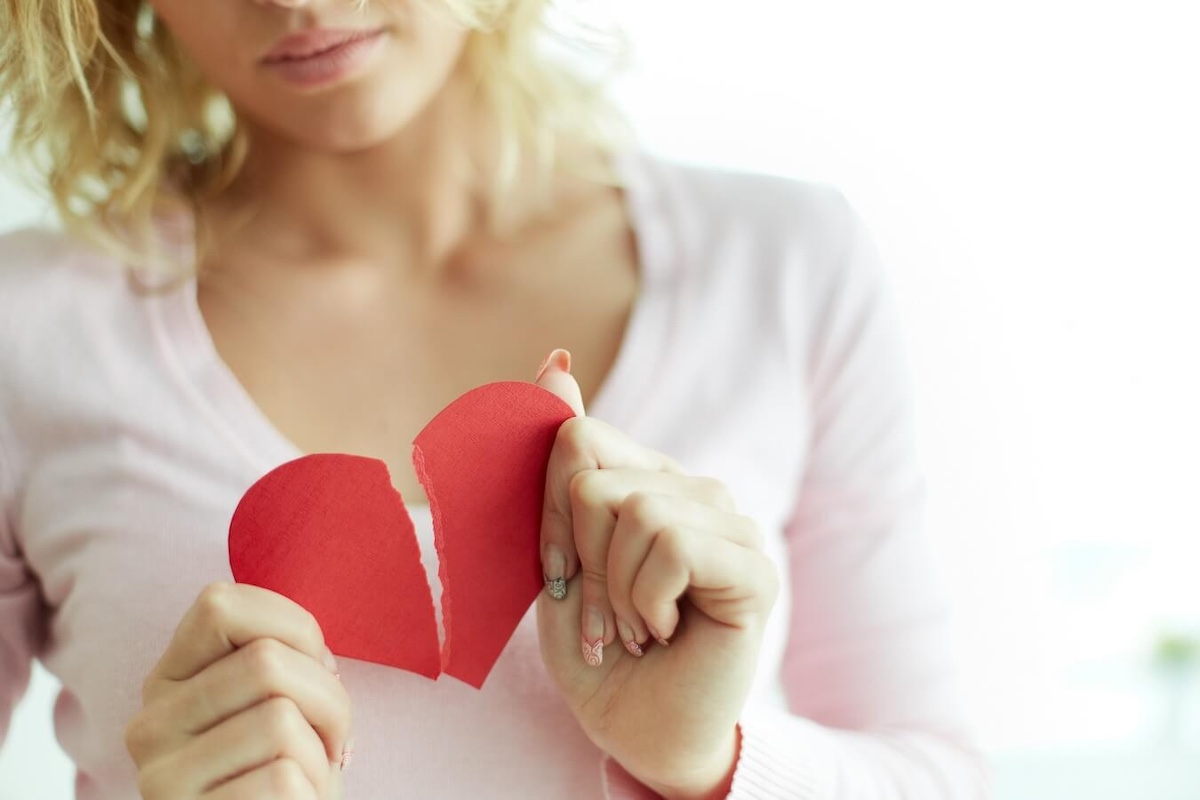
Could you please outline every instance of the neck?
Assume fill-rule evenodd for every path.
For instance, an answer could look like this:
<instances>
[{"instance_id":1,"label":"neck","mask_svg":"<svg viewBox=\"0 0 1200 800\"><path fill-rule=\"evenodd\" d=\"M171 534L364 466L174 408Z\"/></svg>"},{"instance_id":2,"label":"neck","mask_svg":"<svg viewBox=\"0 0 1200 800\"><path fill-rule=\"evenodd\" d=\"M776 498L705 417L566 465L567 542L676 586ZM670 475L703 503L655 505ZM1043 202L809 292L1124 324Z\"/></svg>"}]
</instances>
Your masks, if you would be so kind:
<instances>
[{"instance_id":1,"label":"neck","mask_svg":"<svg viewBox=\"0 0 1200 800\"><path fill-rule=\"evenodd\" d=\"M250 149L237 182L206 211L210 223L226 243L292 260L363 260L404 265L421 271L443 263L491 229L491 180L498 165L493 122L482 113L462 80L452 80L401 133L376 146L352 152L319 151L259 127L249 127ZM506 221L517 226L536 212L537 203L527 181L520 181L505 205Z\"/></svg>"}]
</instances>

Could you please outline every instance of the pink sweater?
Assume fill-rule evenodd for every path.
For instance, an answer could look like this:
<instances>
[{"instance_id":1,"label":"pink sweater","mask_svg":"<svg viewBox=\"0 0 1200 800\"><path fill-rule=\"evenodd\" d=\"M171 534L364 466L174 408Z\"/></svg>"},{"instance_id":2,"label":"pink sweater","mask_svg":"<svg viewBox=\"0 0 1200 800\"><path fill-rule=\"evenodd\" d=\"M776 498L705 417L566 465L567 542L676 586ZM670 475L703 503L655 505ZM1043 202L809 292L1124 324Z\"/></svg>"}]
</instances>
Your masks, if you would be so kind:
<instances>
[{"instance_id":1,"label":"pink sweater","mask_svg":"<svg viewBox=\"0 0 1200 800\"><path fill-rule=\"evenodd\" d=\"M985 771L955 697L946 603L935 588L921 534L922 483L915 462L910 402L898 326L870 237L842 197L828 188L769 178L704 171L637 156L622 162L642 256L643 286L616 364L589 411L699 473L722 479L763 530L785 581L743 720L743 745L731 798L976 800L987 795ZM265 418L218 357L197 307L194 282L158 295L136 292L121 266L56 233L29 231L0 237L0 742L36 656L63 682L54 717L58 739L77 765L79 800L133 800L135 770L123 746L123 727L140 706L139 684L163 650L176 624L204 584L231 579L226 547L228 523L237 501L258 476L299 453ZM354 701L356 755L346 780L348 800L406 797L618 798L648 795L581 733L541 666L533 620L524 620L482 691L343 658L342 675Z\"/></svg>"}]
</instances>

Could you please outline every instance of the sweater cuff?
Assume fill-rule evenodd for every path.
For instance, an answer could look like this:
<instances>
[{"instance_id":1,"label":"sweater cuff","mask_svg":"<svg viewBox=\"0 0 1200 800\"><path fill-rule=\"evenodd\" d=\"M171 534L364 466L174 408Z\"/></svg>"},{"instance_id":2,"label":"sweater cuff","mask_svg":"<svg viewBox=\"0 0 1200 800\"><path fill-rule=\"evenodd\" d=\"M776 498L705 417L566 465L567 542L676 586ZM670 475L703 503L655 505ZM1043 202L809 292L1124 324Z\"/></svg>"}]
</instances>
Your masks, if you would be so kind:
<instances>
[{"instance_id":1,"label":"sweater cuff","mask_svg":"<svg viewBox=\"0 0 1200 800\"><path fill-rule=\"evenodd\" d=\"M728 800L827 800L834 797L835 759L827 731L810 721L774 709L761 709L747 714L740 724L741 746ZM605 756L603 766L604 789L607 800L658 800L660 796L636 780L614 759Z\"/></svg>"},{"instance_id":2,"label":"sweater cuff","mask_svg":"<svg viewBox=\"0 0 1200 800\"><path fill-rule=\"evenodd\" d=\"M762 708L747 714L740 724L742 737L740 754L728 800L771 800L787 798L791 800L827 800L834 797L835 757L827 731L814 723L779 710Z\"/></svg>"}]
</instances>

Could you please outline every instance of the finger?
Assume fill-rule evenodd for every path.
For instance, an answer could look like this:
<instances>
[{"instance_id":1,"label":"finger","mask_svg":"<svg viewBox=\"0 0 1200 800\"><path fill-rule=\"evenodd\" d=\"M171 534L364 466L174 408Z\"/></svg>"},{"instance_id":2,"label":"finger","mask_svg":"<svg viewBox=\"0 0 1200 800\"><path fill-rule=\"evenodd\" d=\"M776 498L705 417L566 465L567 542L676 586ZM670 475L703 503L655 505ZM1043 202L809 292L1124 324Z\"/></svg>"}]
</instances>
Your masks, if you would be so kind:
<instances>
[{"instance_id":1,"label":"finger","mask_svg":"<svg viewBox=\"0 0 1200 800\"><path fill-rule=\"evenodd\" d=\"M658 536L668 531L693 531L693 535L713 536L728 532L735 537L739 535L732 514L718 509L693 494L639 491L628 494L622 501L607 554L609 597L618 618L624 620L635 635L636 648L625 638L626 648L634 655L649 638L654 638L665 644L670 633L662 634L662 617L658 627L646 619L633 600L634 583ZM702 486L695 489L695 493L705 493L709 487Z\"/></svg>"},{"instance_id":2,"label":"finger","mask_svg":"<svg viewBox=\"0 0 1200 800\"><path fill-rule=\"evenodd\" d=\"M151 674L151 681L156 678L177 681L189 679L236 649L260 638L275 639L335 669L319 626L312 614L288 598L265 589L249 585L216 583L205 588L182 620L164 654Z\"/></svg>"},{"instance_id":3,"label":"finger","mask_svg":"<svg viewBox=\"0 0 1200 800\"><path fill-rule=\"evenodd\" d=\"M350 721L350 699L342 683L321 664L310 657L274 639L258 639L216 662L188 681L174 683L134 721L129 734L131 752L168 752L182 747L187 741L226 720L273 697L286 697L292 700L323 741L329 762L340 761L349 735Z\"/></svg>"},{"instance_id":4,"label":"finger","mask_svg":"<svg viewBox=\"0 0 1200 800\"><path fill-rule=\"evenodd\" d=\"M578 471L570 481L569 490L575 547L581 564L583 601L581 621L582 649L585 660L594 667L603 661L603 648L618 637L629 652L638 656L647 637L646 627L627 601L616 615L609 597L610 548L619 510L628 497L637 491L693 499L697 508L733 508L732 499L722 485L714 480L672 473L622 469L601 469Z\"/></svg>"},{"instance_id":5,"label":"finger","mask_svg":"<svg viewBox=\"0 0 1200 800\"><path fill-rule=\"evenodd\" d=\"M678 601L685 593L701 612L721 623L734 626L747 626L771 607L777 594L777 578L773 565L758 547L760 537L753 522L745 517L708 508L689 499L662 495L636 494L622 506L610 555L610 595L622 613L635 613L644 620L651 636L664 645L674 635L679 619ZM627 601L634 612L625 612Z\"/></svg>"},{"instance_id":6,"label":"finger","mask_svg":"<svg viewBox=\"0 0 1200 800\"><path fill-rule=\"evenodd\" d=\"M536 384L556 395L570 406L577 416L585 416L585 412L582 394L577 382L570 372L571 364L571 357L568 351L556 348L547 358L535 379Z\"/></svg>"},{"instance_id":7,"label":"finger","mask_svg":"<svg viewBox=\"0 0 1200 800\"><path fill-rule=\"evenodd\" d=\"M333 770L320 739L293 702L286 698L272 698L225 721L143 770L143 778L151 786L169 785L176 790L175 796L194 796L210 791L227 782L279 759L288 759L299 765L308 784L315 789L318 797L323 796Z\"/></svg>"},{"instance_id":8,"label":"finger","mask_svg":"<svg viewBox=\"0 0 1200 800\"><path fill-rule=\"evenodd\" d=\"M682 474L683 470L668 457L636 443L606 423L588 417L578 417L566 421L559 429L548 464L541 533L543 568L550 594L558 600L565 596L566 582L573 578L579 567L571 510L570 483L577 473L588 470L621 468Z\"/></svg>"},{"instance_id":9,"label":"finger","mask_svg":"<svg viewBox=\"0 0 1200 800\"><path fill-rule=\"evenodd\" d=\"M278 759L224 784L203 795L202 800L320 800L316 790L308 780L301 766L291 759Z\"/></svg>"}]
</instances>

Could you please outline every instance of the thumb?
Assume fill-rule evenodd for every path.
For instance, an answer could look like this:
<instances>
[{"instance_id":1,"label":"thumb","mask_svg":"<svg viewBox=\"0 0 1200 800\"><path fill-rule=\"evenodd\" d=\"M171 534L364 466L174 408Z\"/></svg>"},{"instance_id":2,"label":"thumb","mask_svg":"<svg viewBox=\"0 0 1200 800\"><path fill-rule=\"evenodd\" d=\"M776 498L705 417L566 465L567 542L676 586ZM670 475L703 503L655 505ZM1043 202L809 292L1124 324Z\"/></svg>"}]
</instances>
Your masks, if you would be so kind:
<instances>
[{"instance_id":1,"label":"thumb","mask_svg":"<svg viewBox=\"0 0 1200 800\"><path fill-rule=\"evenodd\" d=\"M556 349L547 358L535 379L536 384L556 395L573 409L577 416L585 416L582 394L577 382L570 372L571 358L569 351Z\"/></svg>"}]
</instances>

